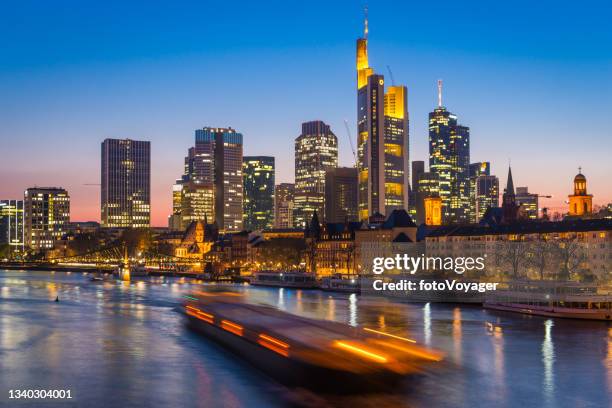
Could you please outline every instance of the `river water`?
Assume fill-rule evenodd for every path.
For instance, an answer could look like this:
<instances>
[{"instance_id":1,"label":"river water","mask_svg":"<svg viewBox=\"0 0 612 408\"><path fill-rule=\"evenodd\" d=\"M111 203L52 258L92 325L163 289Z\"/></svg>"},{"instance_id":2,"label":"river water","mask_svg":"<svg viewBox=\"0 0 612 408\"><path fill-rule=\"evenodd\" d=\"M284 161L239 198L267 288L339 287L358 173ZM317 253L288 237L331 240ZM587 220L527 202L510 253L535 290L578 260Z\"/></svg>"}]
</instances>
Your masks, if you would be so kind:
<instances>
[{"instance_id":1,"label":"river water","mask_svg":"<svg viewBox=\"0 0 612 408\"><path fill-rule=\"evenodd\" d=\"M0 405L22 406L149 407L272 407L299 403L308 406L395 406L442 407L473 406L518 407L607 407L612 405L612 326L607 323L543 318L483 310L476 306L436 304L407 304L346 294L230 285L232 290L243 292L249 302L269 304L292 313L354 325L364 325L407 336L446 353L445 363L420 375L412 376L392 394L348 396L315 395L304 390L287 390L212 342L186 329L178 308L182 296L195 289L207 289L209 285L177 279L159 278L128 283L89 281L89 276L78 273L0 270ZM9 399L9 390L62 389L71 391L72 400L38 401Z\"/></svg>"}]
</instances>

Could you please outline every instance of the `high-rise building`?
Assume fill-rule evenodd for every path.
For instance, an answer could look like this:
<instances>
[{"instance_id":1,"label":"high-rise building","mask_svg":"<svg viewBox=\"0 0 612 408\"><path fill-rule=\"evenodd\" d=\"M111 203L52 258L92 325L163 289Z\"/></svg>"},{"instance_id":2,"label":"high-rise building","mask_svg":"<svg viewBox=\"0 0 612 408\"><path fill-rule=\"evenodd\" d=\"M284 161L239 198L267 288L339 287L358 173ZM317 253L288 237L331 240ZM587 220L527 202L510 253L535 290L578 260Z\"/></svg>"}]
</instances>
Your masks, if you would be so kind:
<instances>
[{"instance_id":1,"label":"high-rise building","mask_svg":"<svg viewBox=\"0 0 612 408\"><path fill-rule=\"evenodd\" d=\"M302 124L302 134L295 139L295 182L294 205L294 227L305 227L316 211L321 217L325 207L325 173L329 170L337 167L338 159L338 140L328 125L321 121L311 121Z\"/></svg>"},{"instance_id":2,"label":"high-rise building","mask_svg":"<svg viewBox=\"0 0 612 408\"><path fill-rule=\"evenodd\" d=\"M0 200L0 244L6 244L10 246L11 252L22 252L24 249L24 202L21 200Z\"/></svg>"},{"instance_id":3,"label":"high-rise building","mask_svg":"<svg viewBox=\"0 0 612 408\"><path fill-rule=\"evenodd\" d=\"M419 225L426 222L426 217L425 198L433 198L440 197L440 181L437 173L429 172L422 172L417 181L415 194L416 208L416 223Z\"/></svg>"},{"instance_id":4,"label":"high-rise building","mask_svg":"<svg viewBox=\"0 0 612 408\"><path fill-rule=\"evenodd\" d=\"M214 220L222 231L241 231L243 224L243 189L242 166L243 135L231 128L219 128L206 127L195 130L195 146L188 149L188 155L185 159L185 173L177 182L173 188L173 199L179 196L180 190L181 203L173 206L173 213L180 208L181 216L181 229L185 229L192 221Z\"/></svg>"},{"instance_id":5,"label":"high-rise building","mask_svg":"<svg viewBox=\"0 0 612 408\"><path fill-rule=\"evenodd\" d=\"M67 191L63 188L47 187L35 187L26 189L24 196L24 224L25 246L29 247L35 250L53 248L54 242L62 237L66 230L70 221L70 199Z\"/></svg>"},{"instance_id":6,"label":"high-rise building","mask_svg":"<svg viewBox=\"0 0 612 408\"><path fill-rule=\"evenodd\" d=\"M442 104L442 82L438 80L438 106L429 115L429 157L430 171L438 174L440 181L440 196L442 200L443 219L444 223L469 223L470 198L469 193L469 160L470 156L469 145L469 128L458 124L457 116L449 112Z\"/></svg>"},{"instance_id":7,"label":"high-rise building","mask_svg":"<svg viewBox=\"0 0 612 408\"><path fill-rule=\"evenodd\" d=\"M474 197L473 222L476 223L480 221L489 207L494 208L499 207L499 180L496 176L490 175L480 175L475 178L474 185L475 192L473 193Z\"/></svg>"},{"instance_id":8,"label":"high-rise building","mask_svg":"<svg viewBox=\"0 0 612 408\"><path fill-rule=\"evenodd\" d=\"M569 216L582 216L592 214L592 204L593 196L587 193L587 182L586 178L582 173L579 167L579 172L574 179L574 194L568 196L569 200Z\"/></svg>"},{"instance_id":9,"label":"high-rise building","mask_svg":"<svg viewBox=\"0 0 612 408\"><path fill-rule=\"evenodd\" d=\"M289 229L294 227L293 217L295 184L291 183L283 183L276 185L274 197L275 202L274 207L275 214L274 215L274 228L285 229Z\"/></svg>"},{"instance_id":10,"label":"high-rise building","mask_svg":"<svg viewBox=\"0 0 612 408\"><path fill-rule=\"evenodd\" d=\"M425 171L425 165L424 161L412 161L411 172L411 185L409 199L409 205L412 209L416 208L416 194L418 186L418 181L420 177Z\"/></svg>"},{"instance_id":11,"label":"high-rise building","mask_svg":"<svg viewBox=\"0 0 612 408\"><path fill-rule=\"evenodd\" d=\"M357 212L358 204L358 170L354 168L341 167L328 170L326 174L325 189L325 221L333 223L350 222L358 221L358 216Z\"/></svg>"},{"instance_id":12,"label":"high-rise building","mask_svg":"<svg viewBox=\"0 0 612 408\"><path fill-rule=\"evenodd\" d=\"M244 198L243 202L244 228L248 230L261 230L273 228L274 214L275 163L274 157L266 156L243 156L243 162Z\"/></svg>"},{"instance_id":13,"label":"high-rise building","mask_svg":"<svg viewBox=\"0 0 612 408\"><path fill-rule=\"evenodd\" d=\"M520 206L519 211L521 218L534 220L538 219L539 210L539 205L538 194L530 193L529 194L528 187L516 187L516 203Z\"/></svg>"},{"instance_id":14,"label":"high-rise building","mask_svg":"<svg viewBox=\"0 0 612 408\"><path fill-rule=\"evenodd\" d=\"M358 132L357 147L359 202L358 216L360 220L368 219L369 215L390 213L394 209L407 209L409 184L408 119L407 90L405 86L390 86L386 95L384 76L375 73L369 65L367 44L368 24L366 15L364 37L357 39L356 54L357 84L357 122Z\"/></svg>"},{"instance_id":15,"label":"high-rise building","mask_svg":"<svg viewBox=\"0 0 612 408\"><path fill-rule=\"evenodd\" d=\"M138 141L127 139L105 139L101 145L101 223L103 227L116 228L145 228L150 226L150 141Z\"/></svg>"},{"instance_id":16,"label":"high-rise building","mask_svg":"<svg viewBox=\"0 0 612 408\"><path fill-rule=\"evenodd\" d=\"M490 175L490 162L478 162L469 164L469 180L470 214L470 222L477 223L482 214L478 215L476 209L476 198L477 194L476 187L476 179L480 176L486 176Z\"/></svg>"}]
</instances>

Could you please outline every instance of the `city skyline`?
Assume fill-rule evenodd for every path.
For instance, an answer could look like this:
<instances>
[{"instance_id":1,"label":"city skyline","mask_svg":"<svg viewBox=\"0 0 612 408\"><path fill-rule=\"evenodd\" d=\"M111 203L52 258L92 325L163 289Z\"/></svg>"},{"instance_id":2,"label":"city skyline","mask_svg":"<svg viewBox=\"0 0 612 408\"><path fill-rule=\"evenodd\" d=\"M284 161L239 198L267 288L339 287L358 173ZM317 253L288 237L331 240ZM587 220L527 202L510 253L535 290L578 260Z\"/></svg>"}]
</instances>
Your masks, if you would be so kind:
<instances>
[{"instance_id":1,"label":"city skyline","mask_svg":"<svg viewBox=\"0 0 612 408\"><path fill-rule=\"evenodd\" d=\"M249 40L238 40L253 25L242 12L235 17L246 24L227 38L201 38L183 27L189 18L174 9L167 23L182 30L167 38L158 36L137 52L121 45L120 37L133 46L145 40L111 23L109 39L93 30L93 51L69 54L82 40L69 38L62 44L50 42L70 34L80 13L91 19L83 10L55 11L69 22L49 32L50 41L38 46L29 45L29 35L19 40L40 58L36 60L21 54L14 46L8 47L0 73L0 82L6 90L0 103L1 135L5 156L0 166L4 181L0 187L1 198L20 199L27 187L51 185L64 187L70 194L73 221L100 220L100 191L94 186L84 186L100 179L99 144L106 138L127 138L151 141L152 226L165 226L172 211L172 183L182 171L181 159L192 141L193 129L215 125L235 127L244 134L244 155L273 155L277 161L277 182L293 182L293 142L303 121L321 120L329 124L339 140L339 166L351 166L354 161L342 120L348 119L355 144L354 42L362 33L363 10L347 5L330 7L321 24L333 21L336 27L318 32L279 20L289 11L266 9L277 26L250 30ZM454 24L443 15L433 40L419 33L417 17L431 11L425 5L398 6L398 12L411 17L405 28L387 23L388 8L371 4L370 9L370 64L387 78L389 64L397 82L408 86L411 160L427 160L427 113L435 107L437 78L445 79L445 105L471 128L471 161L491 161L491 174L500 175L500 185L507 184L504 175L510 158L516 186L527 186L530 192L554 195L539 205L563 210L578 166L582 166L596 205L612 201L607 175L612 173L612 165L606 158L609 131L592 121L592 106L610 112L611 56L605 45L611 34L593 24L581 33L555 24L556 41L541 33L553 25L531 26L544 4L522 14L518 21L528 25L514 43L486 19L493 11L483 12L482 23L448 40ZM296 83L301 94L298 101L281 96L287 86ZM241 79L253 68L275 82ZM216 57L227 70L202 68L210 57ZM218 95L211 104L200 97L205 85ZM9 39L21 30L10 23L0 30ZM316 8L310 5L298 19L311 19ZM490 30L489 39L475 41L474 35ZM325 56L327 63L320 67L312 60ZM272 106L269 114L253 105ZM286 38L276 37L280 30L290 30ZM326 81L301 81L325 75ZM263 99L263 103L252 104L255 93ZM35 158L33 163L24 164L25 156ZM32 13L32 25L42 16ZM7 16L24 10L8 9ZM224 50L224 46L235 51L235 56ZM172 102L152 103L155 98ZM516 11L506 10L510 19ZM453 7L453 13L466 13ZM161 51L152 50L161 43ZM486 45L496 45L493 52Z\"/></svg>"}]
</instances>

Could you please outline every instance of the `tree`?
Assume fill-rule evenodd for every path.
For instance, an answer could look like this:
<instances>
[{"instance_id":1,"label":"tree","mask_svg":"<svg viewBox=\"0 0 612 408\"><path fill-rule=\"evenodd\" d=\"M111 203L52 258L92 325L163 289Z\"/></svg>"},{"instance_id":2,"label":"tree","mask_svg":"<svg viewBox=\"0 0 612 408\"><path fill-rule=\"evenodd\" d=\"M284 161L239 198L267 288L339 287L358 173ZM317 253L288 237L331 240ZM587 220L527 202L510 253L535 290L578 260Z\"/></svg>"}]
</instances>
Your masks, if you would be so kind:
<instances>
[{"instance_id":1,"label":"tree","mask_svg":"<svg viewBox=\"0 0 612 408\"><path fill-rule=\"evenodd\" d=\"M526 265L534 268L538 272L539 280L544 280L544 273L547 266L551 263L552 249L552 245L546 240L542 238L538 238L537 240L529 242L525 262Z\"/></svg>"},{"instance_id":2,"label":"tree","mask_svg":"<svg viewBox=\"0 0 612 408\"><path fill-rule=\"evenodd\" d=\"M297 265L299 265L302 259L302 255L306 247L305 239L295 238L275 238L262 242L259 246L259 256L261 263L271 263L275 265L280 264L283 269L290 269Z\"/></svg>"},{"instance_id":3,"label":"tree","mask_svg":"<svg viewBox=\"0 0 612 408\"><path fill-rule=\"evenodd\" d=\"M520 268L525 265L526 255L528 246L525 241L519 240L514 241L506 241L497 245L495 254L497 263L501 265L506 265L510 267L511 273L513 279L518 279L520 275Z\"/></svg>"},{"instance_id":4,"label":"tree","mask_svg":"<svg viewBox=\"0 0 612 408\"><path fill-rule=\"evenodd\" d=\"M553 251L559 262L559 278L567 280L570 280L574 278L574 274L578 272L578 269L582 263L586 261L586 252L582 244L580 243L576 234L572 234L565 237L559 238L554 241Z\"/></svg>"}]
</instances>

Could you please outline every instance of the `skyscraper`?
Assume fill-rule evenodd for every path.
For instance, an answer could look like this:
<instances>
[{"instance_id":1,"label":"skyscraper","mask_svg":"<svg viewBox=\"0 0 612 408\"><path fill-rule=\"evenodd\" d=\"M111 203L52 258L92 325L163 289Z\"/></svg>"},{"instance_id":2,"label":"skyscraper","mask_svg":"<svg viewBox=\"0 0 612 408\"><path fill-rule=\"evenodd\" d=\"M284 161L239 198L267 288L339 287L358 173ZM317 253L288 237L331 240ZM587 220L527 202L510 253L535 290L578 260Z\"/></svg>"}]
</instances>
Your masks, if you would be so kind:
<instances>
[{"instance_id":1,"label":"skyscraper","mask_svg":"<svg viewBox=\"0 0 612 408\"><path fill-rule=\"evenodd\" d=\"M483 175L487 176L490 175L490 162L477 162L469 164L469 185L470 207L470 222L475 223L479 220L482 214L478 215L476 208L477 206L477 190L476 181L478 177Z\"/></svg>"},{"instance_id":2,"label":"skyscraper","mask_svg":"<svg viewBox=\"0 0 612 408\"><path fill-rule=\"evenodd\" d=\"M329 170L337 167L338 159L338 140L328 125L321 121L311 121L302 124L302 134L295 139L295 184L294 207L294 227L305 227L315 211L321 217L324 212L325 204L325 173Z\"/></svg>"},{"instance_id":3,"label":"skyscraper","mask_svg":"<svg viewBox=\"0 0 612 408\"><path fill-rule=\"evenodd\" d=\"M516 187L516 202L520 207L519 209L520 217L523 218L535 220L538 219L539 207L539 198L538 194L530 193L529 194L528 187Z\"/></svg>"},{"instance_id":4,"label":"skyscraper","mask_svg":"<svg viewBox=\"0 0 612 408\"><path fill-rule=\"evenodd\" d=\"M177 182L173 188L173 198L177 196L177 190L181 190L181 203L172 207L181 209L181 228L185 229L191 221L214 220L222 231L241 231L243 224L243 194L242 161L243 135L230 128L219 128L205 127L195 131L195 146L188 149L188 155L185 159L185 173Z\"/></svg>"},{"instance_id":5,"label":"skyscraper","mask_svg":"<svg viewBox=\"0 0 612 408\"><path fill-rule=\"evenodd\" d=\"M340 167L328 170L326 174L325 189L325 221L333 223L358 221L358 216L357 212L358 204L358 185L357 180L359 171L355 168Z\"/></svg>"},{"instance_id":6,"label":"skyscraper","mask_svg":"<svg viewBox=\"0 0 612 408\"><path fill-rule=\"evenodd\" d=\"M24 196L24 223L25 245L35 250L53 248L55 241L61 238L66 231L67 224L70 222L70 199L67 191L63 188L47 187L35 187L26 189Z\"/></svg>"},{"instance_id":7,"label":"skyscraper","mask_svg":"<svg viewBox=\"0 0 612 408\"><path fill-rule=\"evenodd\" d=\"M272 228L274 219L274 199L275 177L275 162L274 157L266 156L244 156L243 162L244 198L243 204L244 224L244 228L248 230L260 230Z\"/></svg>"},{"instance_id":8,"label":"skyscraper","mask_svg":"<svg viewBox=\"0 0 612 408\"><path fill-rule=\"evenodd\" d=\"M440 198L440 181L438 173L428 172L424 172L420 174L417 182L415 194L416 210L416 223L419 225L426 222L426 217L425 198Z\"/></svg>"},{"instance_id":9,"label":"skyscraper","mask_svg":"<svg viewBox=\"0 0 612 408\"><path fill-rule=\"evenodd\" d=\"M274 197L275 202L274 207L275 214L274 215L274 228L278 228L282 229L293 228L294 226L293 218L294 198L295 185L292 183L283 183L276 185Z\"/></svg>"},{"instance_id":10,"label":"skyscraper","mask_svg":"<svg viewBox=\"0 0 612 408\"><path fill-rule=\"evenodd\" d=\"M118 228L144 228L150 226L150 141L138 141L127 139L106 139L101 145L101 223L103 227Z\"/></svg>"},{"instance_id":11,"label":"skyscraper","mask_svg":"<svg viewBox=\"0 0 612 408\"><path fill-rule=\"evenodd\" d=\"M442 200L443 222L448 223L465 223L469 222L470 199L469 194L469 128L458 124L457 116L449 112L442 104L442 82L438 80L438 106L429 115L429 157L430 171L438 174L440 182L440 196Z\"/></svg>"},{"instance_id":12,"label":"skyscraper","mask_svg":"<svg viewBox=\"0 0 612 408\"><path fill-rule=\"evenodd\" d=\"M20 252L24 250L24 202L21 200L0 200L0 244L6 244L10 246L11 252L19 251Z\"/></svg>"},{"instance_id":13,"label":"skyscraper","mask_svg":"<svg viewBox=\"0 0 612 408\"><path fill-rule=\"evenodd\" d=\"M376 74L369 65L367 44L368 23L366 15L364 37L357 40L356 53L357 85L357 120L358 134L357 147L358 163L359 209L358 218L363 220L376 213L384 214L389 213L394 209L408 209L409 170L407 90L405 86L390 86L385 95L384 76Z\"/></svg>"},{"instance_id":14,"label":"skyscraper","mask_svg":"<svg viewBox=\"0 0 612 408\"><path fill-rule=\"evenodd\" d=\"M475 187L474 198L473 222L475 223L480 221L488 207L495 208L499 206L499 180L496 176L490 175L481 175L476 177L474 183Z\"/></svg>"}]
</instances>

